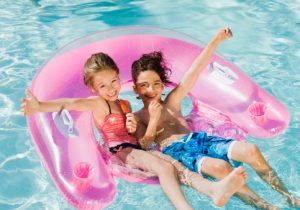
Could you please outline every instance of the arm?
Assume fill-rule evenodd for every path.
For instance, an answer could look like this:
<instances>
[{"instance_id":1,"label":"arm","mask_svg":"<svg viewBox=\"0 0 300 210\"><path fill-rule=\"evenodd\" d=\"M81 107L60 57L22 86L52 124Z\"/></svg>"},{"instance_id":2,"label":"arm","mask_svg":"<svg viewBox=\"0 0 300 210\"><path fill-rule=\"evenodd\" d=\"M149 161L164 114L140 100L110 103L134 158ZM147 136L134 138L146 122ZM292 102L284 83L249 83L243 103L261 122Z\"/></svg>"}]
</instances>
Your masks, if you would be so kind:
<instances>
[{"instance_id":1,"label":"arm","mask_svg":"<svg viewBox=\"0 0 300 210\"><path fill-rule=\"evenodd\" d=\"M157 133L157 126L161 115L161 111L162 107L159 103L152 101L149 105L148 109L150 118L148 124L148 126L146 126L140 122L138 124L137 128L136 137L142 148L147 149L149 148L154 141Z\"/></svg>"},{"instance_id":2,"label":"arm","mask_svg":"<svg viewBox=\"0 0 300 210\"><path fill-rule=\"evenodd\" d=\"M95 102L96 98L79 99L67 98L48 101L39 101L33 94L30 90L27 90L27 98L23 99L22 100L22 104L21 104L23 116L34 114L38 112L52 112L59 111L63 109L72 110L83 111L92 110L92 105L96 103Z\"/></svg>"},{"instance_id":3,"label":"arm","mask_svg":"<svg viewBox=\"0 0 300 210\"><path fill-rule=\"evenodd\" d=\"M211 57L215 51L218 45L220 44L227 39L232 36L231 30L228 28L222 28L216 35L196 58L189 69L188 70L184 75L182 80L181 81L175 89L171 91L166 100L166 101L170 107L170 104L172 108L179 111L180 109L181 102L183 99L188 93L192 88L197 80L199 75L208 63Z\"/></svg>"}]
</instances>

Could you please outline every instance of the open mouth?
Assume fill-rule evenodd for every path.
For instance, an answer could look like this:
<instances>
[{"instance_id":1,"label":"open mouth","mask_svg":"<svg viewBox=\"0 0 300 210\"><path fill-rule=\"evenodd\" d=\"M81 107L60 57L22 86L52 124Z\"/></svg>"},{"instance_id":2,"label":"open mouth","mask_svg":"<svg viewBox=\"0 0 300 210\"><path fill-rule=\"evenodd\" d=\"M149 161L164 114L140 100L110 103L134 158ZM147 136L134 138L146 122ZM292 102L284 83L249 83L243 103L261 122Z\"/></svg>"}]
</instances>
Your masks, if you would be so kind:
<instances>
[{"instance_id":1,"label":"open mouth","mask_svg":"<svg viewBox=\"0 0 300 210\"><path fill-rule=\"evenodd\" d=\"M152 99L156 98L156 96L145 96L147 97L145 98Z\"/></svg>"},{"instance_id":2,"label":"open mouth","mask_svg":"<svg viewBox=\"0 0 300 210\"><path fill-rule=\"evenodd\" d=\"M109 95L107 96L111 98L117 96L117 92L115 92L111 94L107 94Z\"/></svg>"}]
</instances>

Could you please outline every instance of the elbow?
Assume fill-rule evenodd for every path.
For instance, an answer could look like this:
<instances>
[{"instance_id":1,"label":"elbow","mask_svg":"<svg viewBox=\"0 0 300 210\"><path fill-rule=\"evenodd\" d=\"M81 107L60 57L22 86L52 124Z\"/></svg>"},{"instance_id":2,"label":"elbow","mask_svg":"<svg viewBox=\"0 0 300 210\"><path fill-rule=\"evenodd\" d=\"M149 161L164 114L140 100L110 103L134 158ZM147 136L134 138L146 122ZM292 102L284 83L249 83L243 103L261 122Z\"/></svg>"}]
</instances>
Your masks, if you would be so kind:
<instances>
[{"instance_id":1,"label":"elbow","mask_svg":"<svg viewBox=\"0 0 300 210\"><path fill-rule=\"evenodd\" d=\"M148 150L150 148L151 144L143 142L140 142L140 145L143 149Z\"/></svg>"},{"instance_id":2,"label":"elbow","mask_svg":"<svg viewBox=\"0 0 300 210\"><path fill-rule=\"evenodd\" d=\"M152 141L147 140L144 138L142 138L139 142L141 147L144 149L148 150L148 148L149 150L152 144Z\"/></svg>"}]
</instances>

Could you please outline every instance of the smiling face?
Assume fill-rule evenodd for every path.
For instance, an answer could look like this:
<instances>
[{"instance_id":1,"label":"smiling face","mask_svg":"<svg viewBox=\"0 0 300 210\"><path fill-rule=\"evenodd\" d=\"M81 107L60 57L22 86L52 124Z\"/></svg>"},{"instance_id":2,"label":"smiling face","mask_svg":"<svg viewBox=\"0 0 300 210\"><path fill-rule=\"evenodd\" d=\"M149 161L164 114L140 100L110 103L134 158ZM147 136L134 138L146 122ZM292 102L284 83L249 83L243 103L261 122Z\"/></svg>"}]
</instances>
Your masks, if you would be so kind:
<instances>
[{"instance_id":1,"label":"smiling face","mask_svg":"<svg viewBox=\"0 0 300 210\"><path fill-rule=\"evenodd\" d=\"M106 69L101 71L94 74L92 78L92 82L90 87L93 93L95 93L102 97L106 100L110 101L114 101L118 99L121 87L118 73L114 70L110 69Z\"/></svg>"},{"instance_id":2,"label":"smiling face","mask_svg":"<svg viewBox=\"0 0 300 210\"><path fill-rule=\"evenodd\" d=\"M146 106L152 101L160 102L163 91L165 86L164 85L158 74L155 71L150 70L146 71L140 72L137 78L134 88L135 93L139 95L139 96L143 101Z\"/></svg>"}]
</instances>

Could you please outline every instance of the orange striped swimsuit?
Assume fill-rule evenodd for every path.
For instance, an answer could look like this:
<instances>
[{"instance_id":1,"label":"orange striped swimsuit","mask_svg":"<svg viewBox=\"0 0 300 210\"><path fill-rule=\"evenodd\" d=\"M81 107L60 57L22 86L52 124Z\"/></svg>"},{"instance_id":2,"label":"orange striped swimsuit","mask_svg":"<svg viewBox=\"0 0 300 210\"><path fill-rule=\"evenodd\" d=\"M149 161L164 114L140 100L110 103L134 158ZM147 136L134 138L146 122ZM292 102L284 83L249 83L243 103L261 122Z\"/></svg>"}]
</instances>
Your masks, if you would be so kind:
<instances>
[{"instance_id":1,"label":"orange striped swimsuit","mask_svg":"<svg viewBox=\"0 0 300 210\"><path fill-rule=\"evenodd\" d=\"M138 144L135 138L129 134L126 128L126 117L124 111L124 106L121 106L123 113L113 113L111 112L111 108L108 102L106 101L107 104L109 108L109 114L105 117L102 125L96 124L97 129L98 129L102 136L105 145L109 147L110 151L114 153L123 148L123 149L127 147L132 147L137 149L141 149L141 148ZM119 103L125 103L128 101L123 100L120 100ZM131 109L127 107L126 112L128 112L127 110Z\"/></svg>"}]
</instances>

